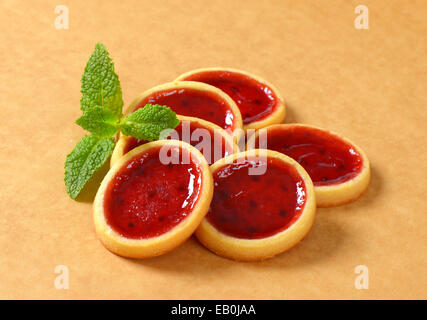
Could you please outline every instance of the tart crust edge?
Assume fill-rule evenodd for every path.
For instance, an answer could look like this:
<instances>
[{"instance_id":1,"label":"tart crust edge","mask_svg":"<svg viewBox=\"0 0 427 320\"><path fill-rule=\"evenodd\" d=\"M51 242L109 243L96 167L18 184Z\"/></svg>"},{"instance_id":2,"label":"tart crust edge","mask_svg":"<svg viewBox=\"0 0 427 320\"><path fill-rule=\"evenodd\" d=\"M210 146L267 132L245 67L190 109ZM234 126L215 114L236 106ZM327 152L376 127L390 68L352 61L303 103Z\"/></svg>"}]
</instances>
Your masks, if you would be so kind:
<instances>
[{"instance_id":1,"label":"tart crust edge","mask_svg":"<svg viewBox=\"0 0 427 320\"><path fill-rule=\"evenodd\" d=\"M291 158L278 152L269 150L254 150L243 152L229 156L218 161L211 166L211 171L214 172L220 167L238 158L249 156L259 155L259 151L265 151L267 156L277 158L292 165L297 171L302 178L305 184L307 194L306 202L303 211L298 219L288 228L272 236L260 239L244 239L233 237L223 233L217 229L205 218L196 231L196 237L204 246L218 255L234 260L241 261L254 261L265 260L290 249L301 241L310 231L315 219L316 207L315 195L313 185L311 180L304 168Z\"/></svg>"},{"instance_id":2,"label":"tart crust edge","mask_svg":"<svg viewBox=\"0 0 427 320\"><path fill-rule=\"evenodd\" d=\"M234 127L232 132L236 137L238 141L242 135L243 125L242 117L239 109L234 100L221 90L215 87L201 82L189 81L173 81L167 83L161 84L151 88L139 94L127 108L124 114L128 115L136 110L135 109L142 100L153 93L159 91L167 90L172 89L191 89L201 91L208 91L217 95L226 102L228 106L231 110L235 118L233 120Z\"/></svg>"},{"instance_id":3,"label":"tart crust edge","mask_svg":"<svg viewBox=\"0 0 427 320\"><path fill-rule=\"evenodd\" d=\"M189 71L182 74L175 79L175 81L186 81L185 78L196 73L202 72L215 71L227 71L236 73L244 75L253 79L267 86L272 90L275 95L277 99L277 104L275 110L269 115L265 118L242 126L245 130L250 129L258 129L274 124L278 124L282 123L285 119L286 115L286 106L283 97L275 86L266 80L261 77L245 71L233 68L219 67L210 67L208 68L200 68Z\"/></svg>"},{"instance_id":4,"label":"tart crust edge","mask_svg":"<svg viewBox=\"0 0 427 320\"><path fill-rule=\"evenodd\" d=\"M213 196L213 181L209 166L203 155L195 148L184 142L176 140L161 140L142 145L132 150L117 161L104 178L99 188L94 201L93 210L93 217L96 233L101 242L107 249L116 254L124 257L133 258L144 258L156 256L163 254L173 249L190 237L208 212L211 200ZM184 220L167 232L157 237L153 237L148 239L132 239L124 237L110 227L107 222L104 215L104 197L106 188L113 178L126 162L136 155L152 148L166 145L180 147L190 152L192 161L197 161L201 168L202 182L201 191L198 197L197 203L189 215Z\"/></svg>"},{"instance_id":5,"label":"tart crust edge","mask_svg":"<svg viewBox=\"0 0 427 320\"><path fill-rule=\"evenodd\" d=\"M239 149L235 139L230 135L223 129L217 125L213 123L203 119L192 117L177 115L177 118L181 121L199 122L203 126L207 127L212 130L217 130L226 141L233 150L233 153L238 153ZM119 137L110 159L110 165L113 166L124 154L124 150L129 137L124 135L120 131Z\"/></svg>"},{"instance_id":6,"label":"tart crust edge","mask_svg":"<svg viewBox=\"0 0 427 320\"><path fill-rule=\"evenodd\" d=\"M297 126L310 128L324 131L353 146L361 156L363 164L361 171L353 178L347 181L341 183L324 186L313 186L316 194L317 207L329 207L342 205L357 200L367 189L369 185L371 173L370 172L370 164L366 154L360 147L350 140L332 131L316 126L304 124L297 124L293 123L291 124L277 124L262 128L267 130L278 128L284 128L289 129ZM253 137L255 138L259 136L259 129Z\"/></svg>"}]
</instances>

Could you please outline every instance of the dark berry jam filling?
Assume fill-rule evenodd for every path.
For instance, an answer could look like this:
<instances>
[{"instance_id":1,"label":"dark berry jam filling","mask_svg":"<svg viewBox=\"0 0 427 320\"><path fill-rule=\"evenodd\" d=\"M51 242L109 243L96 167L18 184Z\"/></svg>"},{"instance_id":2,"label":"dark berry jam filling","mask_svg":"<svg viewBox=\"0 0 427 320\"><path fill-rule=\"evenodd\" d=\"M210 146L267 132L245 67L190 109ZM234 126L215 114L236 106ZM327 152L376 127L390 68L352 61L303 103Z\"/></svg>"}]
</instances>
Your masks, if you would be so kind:
<instances>
[{"instance_id":1,"label":"dark berry jam filling","mask_svg":"<svg viewBox=\"0 0 427 320\"><path fill-rule=\"evenodd\" d=\"M233 153L233 147L219 132L215 132L199 123L199 122L183 120L175 129L177 136L169 136L168 139L177 139L188 143L197 148L205 157L209 164L210 164L224 157ZM128 152L136 147L149 142L144 140L140 140L133 137L128 137L126 144L124 147L124 153Z\"/></svg>"},{"instance_id":2,"label":"dark berry jam filling","mask_svg":"<svg viewBox=\"0 0 427 320\"><path fill-rule=\"evenodd\" d=\"M273 128L268 130L267 139L267 149L274 150L280 152L294 159L304 167L313 181L314 185L319 186L336 184L348 181L359 174L363 166L362 158L355 147L336 136L326 131L314 128L302 126L295 126L295 127L283 129L282 127ZM259 146L257 141L255 146Z\"/></svg>"},{"instance_id":3,"label":"dark berry jam filling","mask_svg":"<svg viewBox=\"0 0 427 320\"><path fill-rule=\"evenodd\" d=\"M235 129L234 122L235 116L224 99L220 96L214 93L206 91L191 89L171 89L153 93L141 101L138 105L136 109L143 107L147 104L153 104L166 105L179 115L197 117L212 122L216 124L230 133Z\"/></svg>"},{"instance_id":4,"label":"dark berry jam filling","mask_svg":"<svg viewBox=\"0 0 427 320\"><path fill-rule=\"evenodd\" d=\"M110 182L105 192L104 201L105 218L109 226L124 237L135 239L144 239L158 236L167 232L184 220L190 213L197 202L201 190L201 167L190 160L190 164L162 164L159 158L160 147L135 156L124 165Z\"/></svg>"},{"instance_id":5,"label":"dark berry jam filling","mask_svg":"<svg viewBox=\"0 0 427 320\"><path fill-rule=\"evenodd\" d=\"M294 167L275 158L261 159L251 158L226 165L214 172L214 195L207 218L209 222L222 232L233 237L249 239L259 239L274 235L290 227L300 216L304 208L306 200L306 188L304 182ZM265 174L257 175L251 175L250 168L258 168L262 166L266 169Z\"/></svg>"},{"instance_id":6,"label":"dark berry jam filling","mask_svg":"<svg viewBox=\"0 0 427 320\"><path fill-rule=\"evenodd\" d=\"M279 100L270 87L248 76L235 72L225 71L221 71L204 71L190 75L183 80L196 81L206 83L214 86L220 89L226 93L235 101L241 112L244 124L248 124L253 122L262 120L271 114L275 109Z\"/></svg>"}]
</instances>

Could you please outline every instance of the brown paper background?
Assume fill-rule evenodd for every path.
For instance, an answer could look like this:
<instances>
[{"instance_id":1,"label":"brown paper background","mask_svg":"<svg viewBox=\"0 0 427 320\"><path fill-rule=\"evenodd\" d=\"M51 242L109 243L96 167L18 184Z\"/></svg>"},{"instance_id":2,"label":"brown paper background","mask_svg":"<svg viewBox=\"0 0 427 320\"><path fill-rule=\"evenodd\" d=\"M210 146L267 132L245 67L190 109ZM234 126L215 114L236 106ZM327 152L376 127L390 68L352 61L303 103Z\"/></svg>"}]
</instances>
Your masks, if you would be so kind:
<instances>
[{"instance_id":1,"label":"brown paper background","mask_svg":"<svg viewBox=\"0 0 427 320\"><path fill-rule=\"evenodd\" d=\"M426 172L427 68L427 3L423 1L197 1L69 1L2 1L0 17L0 99L1 103L0 178L0 298L76 298L213 299L368 298L427 298ZM212 66L225 66L243 69L262 76L276 85L285 98L288 109L287 122L302 122L329 128L353 140L367 152L372 164L372 180L368 191L356 202L335 208L319 209L314 227L305 240L293 249L273 259L256 263L238 263L221 258L207 251L193 237L172 252L160 257L138 261L121 258L107 251L95 237L90 202L72 200L66 195L63 180L63 164L65 157L85 132L72 122L79 116L80 78L87 60L97 41L104 42L111 54L121 81L126 106L143 90L173 79L178 75L193 68ZM57 291L54 286L54 267L65 264L70 269L70 289ZM356 30L354 7L362 2L370 8L370 30ZM70 12L70 30L56 30L54 8L60 4L68 5ZM369 268L370 290L357 290L354 285L356 265L365 265Z\"/></svg>"}]
</instances>

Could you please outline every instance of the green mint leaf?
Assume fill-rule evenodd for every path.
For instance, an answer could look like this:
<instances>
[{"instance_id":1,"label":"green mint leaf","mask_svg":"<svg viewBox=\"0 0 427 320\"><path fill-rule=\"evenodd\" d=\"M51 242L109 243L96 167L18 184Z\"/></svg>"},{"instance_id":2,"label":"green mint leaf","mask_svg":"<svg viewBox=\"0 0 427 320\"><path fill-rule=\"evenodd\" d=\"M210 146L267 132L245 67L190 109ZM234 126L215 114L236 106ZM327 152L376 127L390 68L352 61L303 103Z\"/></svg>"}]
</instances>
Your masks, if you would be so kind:
<instances>
[{"instance_id":1,"label":"green mint leaf","mask_svg":"<svg viewBox=\"0 0 427 320\"><path fill-rule=\"evenodd\" d=\"M81 91L82 95L81 102L81 107L82 111L86 111L89 108L97 106L105 107L113 112L119 119L122 115L122 105L123 107L122 93L118 77L114 70L114 65L104 45L100 43L97 43L94 51L90 57L81 80Z\"/></svg>"},{"instance_id":2,"label":"green mint leaf","mask_svg":"<svg viewBox=\"0 0 427 320\"><path fill-rule=\"evenodd\" d=\"M67 156L65 164L65 180L66 190L70 197L74 199L77 197L85 185L93 175L95 171L102 167L111 154L115 144L114 138L99 138L92 135L87 135L81 139L72 152Z\"/></svg>"},{"instance_id":3,"label":"green mint leaf","mask_svg":"<svg viewBox=\"0 0 427 320\"><path fill-rule=\"evenodd\" d=\"M119 119L111 110L99 106L95 106L84 111L83 115L78 119L77 118L76 123L84 129L101 138L107 138L112 136L116 134L118 129L117 127Z\"/></svg>"},{"instance_id":4,"label":"green mint leaf","mask_svg":"<svg viewBox=\"0 0 427 320\"><path fill-rule=\"evenodd\" d=\"M147 104L144 107L137 110L125 118L121 120L119 127L123 134L128 136L132 136L138 139L151 141L159 139L160 133L166 129L174 129L180 122L177 118L175 113L169 107L165 106Z\"/></svg>"}]
</instances>

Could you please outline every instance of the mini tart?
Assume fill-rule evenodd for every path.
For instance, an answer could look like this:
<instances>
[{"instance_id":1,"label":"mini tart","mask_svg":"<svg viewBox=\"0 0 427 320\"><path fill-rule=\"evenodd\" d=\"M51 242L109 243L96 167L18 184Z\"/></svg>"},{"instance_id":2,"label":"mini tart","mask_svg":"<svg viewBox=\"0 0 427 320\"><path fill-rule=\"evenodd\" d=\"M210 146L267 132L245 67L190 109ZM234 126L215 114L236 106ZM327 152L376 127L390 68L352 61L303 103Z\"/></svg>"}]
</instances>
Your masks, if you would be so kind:
<instances>
[{"instance_id":1,"label":"mini tart","mask_svg":"<svg viewBox=\"0 0 427 320\"><path fill-rule=\"evenodd\" d=\"M191 117L182 116L178 115L177 117L181 122L175 129L176 133L179 137L179 140L186 142L195 147L204 154L207 161L210 164L228 155L239 152L237 144L227 132L220 127L208 121L202 119ZM118 161L123 155L138 146L139 146L149 142L120 134L119 139L114 149L111 159L111 165ZM204 136L199 135L197 129L202 129L207 130L211 138L211 149L207 153L203 148L203 143ZM220 153L218 149L218 154L215 154L215 145L222 149ZM221 140L221 145L216 143ZM215 138L217 134L219 138ZM171 139L175 137L170 136Z\"/></svg>"},{"instance_id":2,"label":"mini tart","mask_svg":"<svg viewBox=\"0 0 427 320\"><path fill-rule=\"evenodd\" d=\"M196 232L196 236L203 245L220 256L236 260L247 261L261 260L272 257L291 248L303 239L311 228L314 221L316 206L314 190L311 180L306 171L294 160L278 152L267 150L252 150L229 156L218 161L211 166L214 182L214 195L208 214L202 222ZM266 169L263 174L263 170L251 173L249 168L256 169Z\"/></svg>"},{"instance_id":3,"label":"mini tart","mask_svg":"<svg viewBox=\"0 0 427 320\"><path fill-rule=\"evenodd\" d=\"M145 144L134 149L118 160L109 171L102 182L94 201L94 222L97 235L106 248L118 255L133 258L143 258L161 255L173 249L190 237L203 219L209 208L213 192L213 183L212 176L205 158L198 150L187 143L175 140L162 140ZM167 164L163 164L165 154L174 157L174 162ZM191 160L183 163L183 159Z\"/></svg>"},{"instance_id":4,"label":"mini tart","mask_svg":"<svg viewBox=\"0 0 427 320\"><path fill-rule=\"evenodd\" d=\"M335 133L311 125L293 124L282 124L270 126L259 131L254 135L256 148L266 148L280 152L293 158L305 168L313 181L318 207L329 207L344 204L355 200L367 189L370 179L370 168L369 161L364 151L349 140ZM259 140L260 134L264 129L267 133L267 146L259 146Z\"/></svg>"},{"instance_id":5,"label":"mini tart","mask_svg":"<svg viewBox=\"0 0 427 320\"><path fill-rule=\"evenodd\" d=\"M245 129L258 129L273 124L281 123L285 120L286 108L283 99L278 91L272 84L261 78L247 72L235 69L215 67L216 68L205 68L193 70L179 76L176 80L183 81L198 81L212 85L222 90L226 93L235 101L241 112L244 126Z\"/></svg>"},{"instance_id":6,"label":"mini tart","mask_svg":"<svg viewBox=\"0 0 427 320\"><path fill-rule=\"evenodd\" d=\"M180 115L200 118L211 122L221 127L231 135L235 135L237 140L243 135L242 129L243 127L242 118L239 109L233 100L227 94L215 87L200 82L184 81L175 81L154 87L140 94L127 109L126 114L131 113L147 104L156 104L169 106L175 112Z\"/></svg>"}]
</instances>

